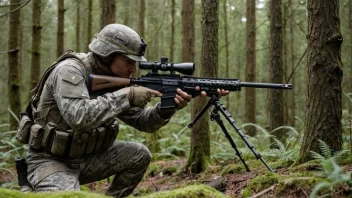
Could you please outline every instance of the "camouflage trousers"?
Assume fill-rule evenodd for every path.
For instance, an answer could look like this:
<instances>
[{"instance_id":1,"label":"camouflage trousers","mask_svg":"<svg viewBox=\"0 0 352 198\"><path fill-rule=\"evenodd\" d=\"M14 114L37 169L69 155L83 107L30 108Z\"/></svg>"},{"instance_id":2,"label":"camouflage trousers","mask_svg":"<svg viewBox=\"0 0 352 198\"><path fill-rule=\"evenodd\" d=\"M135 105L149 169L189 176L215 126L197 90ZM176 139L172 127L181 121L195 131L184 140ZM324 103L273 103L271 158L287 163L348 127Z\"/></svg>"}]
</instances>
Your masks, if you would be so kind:
<instances>
[{"instance_id":1,"label":"camouflage trousers","mask_svg":"<svg viewBox=\"0 0 352 198\"><path fill-rule=\"evenodd\" d=\"M43 152L36 152L30 149L27 156L28 174L27 178L34 191L38 192L47 191L70 190L80 190L80 185L89 183L107 178L113 175L115 175L111 185L105 194L117 197L125 197L132 193L134 189L142 179L150 163L151 155L147 147L141 144L131 142L115 141L113 145L104 151L75 159L68 159L50 155L49 153Z\"/></svg>"}]
</instances>

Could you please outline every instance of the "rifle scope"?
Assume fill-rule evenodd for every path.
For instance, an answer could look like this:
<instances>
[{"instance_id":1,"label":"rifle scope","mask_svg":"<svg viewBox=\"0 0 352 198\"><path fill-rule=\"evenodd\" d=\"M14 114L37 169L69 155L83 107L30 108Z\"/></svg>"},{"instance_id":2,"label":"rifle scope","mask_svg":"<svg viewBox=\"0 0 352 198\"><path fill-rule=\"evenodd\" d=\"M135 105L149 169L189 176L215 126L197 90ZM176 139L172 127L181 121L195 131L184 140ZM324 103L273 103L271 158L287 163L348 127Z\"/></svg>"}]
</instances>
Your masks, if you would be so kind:
<instances>
[{"instance_id":1,"label":"rifle scope","mask_svg":"<svg viewBox=\"0 0 352 198\"><path fill-rule=\"evenodd\" d=\"M195 68L195 64L191 62L180 63L174 64L176 63L168 63L168 58L166 57L161 57L161 62L139 62L139 68L141 69L145 69L152 70L153 73L157 73L158 70L165 71L170 71L171 73L178 72L187 75L193 75Z\"/></svg>"}]
</instances>

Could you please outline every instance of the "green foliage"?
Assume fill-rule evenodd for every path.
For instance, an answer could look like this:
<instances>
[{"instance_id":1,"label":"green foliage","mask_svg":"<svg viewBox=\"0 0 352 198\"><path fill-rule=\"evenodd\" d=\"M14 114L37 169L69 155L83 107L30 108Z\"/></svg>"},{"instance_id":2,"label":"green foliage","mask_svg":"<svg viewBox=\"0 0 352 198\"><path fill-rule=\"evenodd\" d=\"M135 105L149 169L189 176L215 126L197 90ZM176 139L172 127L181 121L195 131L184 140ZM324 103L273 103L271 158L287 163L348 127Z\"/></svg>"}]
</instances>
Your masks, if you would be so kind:
<instances>
[{"instance_id":1,"label":"green foliage","mask_svg":"<svg viewBox=\"0 0 352 198\"><path fill-rule=\"evenodd\" d=\"M297 144L302 132L298 132L294 127L288 126L282 126L277 128L270 132L264 128L256 124L248 123L241 126L242 129L246 126L254 126L260 133L254 138L248 138L254 145L258 145L256 149L264 151L260 153L266 158L273 160L290 161L294 161L299 154L299 145ZM289 135L286 141L287 143L285 144L278 139L272 133L279 130L286 130ZM269 148L272 147L272 149Z\"/></svg>"},{"instance_id":2,"label":"green foliage","mask_svg":"<svg viewBox=\"0 0 352 198\"><path fill-rule=\"evenodd\" d=\"M319 183L314 187L312 192L309 198L313 198L317 196L319 192L323 190L327 190L328 193L332 196L341 188L347 190L350 195L352 194L352 178L351 176L352 172L343 173L343 169L336 163L334 158L330 157L322 162L323 169L324 171L322 176L326 177L328 179L325 181L323 181Z\"/></svg>"},{"instance_id":3,"label":"green foliage","mask_svg":"<svg viewBox=\"0 0 352 198\"><path fill-rule=\"evenodd\" d=\"M26 152L27 146L25 145L20 144L15 137L16 133L16 131L8 131L9 124L3 124L1 125L0 126L0 168L3 168L11 165L14 163L14 159L18 157L22 157L24 156Z\"/></svg>"},{"instance_id":4,"label":"green foliage","mask_svg":"<svg viewBox=\"0 0 352 198\"><path fill-rule=\"evenodd\" d=\"M223 176L227 175L228 174L233 174L246 171L244 166L242 165L244 164L230 164L226 166L225 166L221 172L220 175Z\"/></svg>"},{"instance_id":5,"label":"green foliage","mask_svg":"<svg viewBox=\"0 0 352 198\"><path fill-rule=\"evenodd\" d=\"M334 160L339 164L345 164L351 161L351 154L348 150L336 151L331 150L328 144L321 140L318 140L319 144L320 153L314 152L315 151L310 151L311 157L321 162L323 162L328 159L332 157L334 157Z\"/></svg>"}]
</instances>

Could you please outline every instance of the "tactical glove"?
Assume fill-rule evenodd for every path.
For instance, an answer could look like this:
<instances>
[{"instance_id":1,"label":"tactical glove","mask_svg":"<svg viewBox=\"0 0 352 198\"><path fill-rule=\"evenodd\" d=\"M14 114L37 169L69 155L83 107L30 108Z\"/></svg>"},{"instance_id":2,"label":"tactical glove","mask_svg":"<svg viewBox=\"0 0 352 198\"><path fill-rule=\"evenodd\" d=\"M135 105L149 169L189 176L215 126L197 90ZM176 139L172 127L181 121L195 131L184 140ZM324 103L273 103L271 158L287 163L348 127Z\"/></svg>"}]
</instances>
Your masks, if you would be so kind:
<instances>
[{"instance_id":1,"label":"tactical glove","mask_svg":"<svg viewBox=\"0 0 352 198\"><path fill-rule=\"evenodd\" d=\"M138 107L143 108L145 107L147 103L151 101L151 97L153 96L155 91L151 89L139 86L131 86L130 89L129 97L128 97L131 104Z\"/></svg>"}]
</instances>

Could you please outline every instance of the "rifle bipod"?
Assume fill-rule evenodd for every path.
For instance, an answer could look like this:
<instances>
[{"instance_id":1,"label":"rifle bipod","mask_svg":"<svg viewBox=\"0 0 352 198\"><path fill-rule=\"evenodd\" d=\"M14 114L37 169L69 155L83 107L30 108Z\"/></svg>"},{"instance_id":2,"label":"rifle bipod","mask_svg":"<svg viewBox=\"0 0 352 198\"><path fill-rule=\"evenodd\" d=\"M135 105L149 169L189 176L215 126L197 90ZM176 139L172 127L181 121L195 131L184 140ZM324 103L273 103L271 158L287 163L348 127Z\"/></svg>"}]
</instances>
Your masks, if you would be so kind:
<instances>
[{"instance_id":1,"label":"rifle bipod","mask_svg":"<svg viewBox=\"0 0 352 198\"><path fill-rule=\"evenodd\" d=\"M207 104L196 117L188 126L190 129L195 124L206 111L207 110L212 106L214 106L210 116L211 121L215 120L219 126L220 126L229 142L236 152L236 154L244 165L247 172L251 172L250 171L244 160L241 156L241 153L237 148L232 138L225 127L222 121L218 112L220 111L223 115L234 128L236 131L240 136L247 146L253 153L255 155L256 159L260 159L264 165L268 168L269 171L274 172L275 172L266 162L259 153L255 150L254 146L250 143L243 133L236 124L234 120L224 105L220 103L218 96L214 95L213 94L210 100L209 100Z\"/></svg>"}]
</instances>

